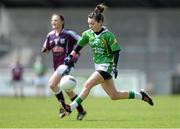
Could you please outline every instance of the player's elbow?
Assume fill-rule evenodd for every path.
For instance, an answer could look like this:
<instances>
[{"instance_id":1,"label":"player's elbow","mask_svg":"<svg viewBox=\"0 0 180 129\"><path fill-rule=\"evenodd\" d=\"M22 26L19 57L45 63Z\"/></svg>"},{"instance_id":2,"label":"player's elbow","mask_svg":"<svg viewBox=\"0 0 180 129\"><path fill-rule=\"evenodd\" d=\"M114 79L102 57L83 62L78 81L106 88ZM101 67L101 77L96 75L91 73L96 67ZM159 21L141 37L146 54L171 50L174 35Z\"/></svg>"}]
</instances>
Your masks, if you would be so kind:
<instances>
[{"instance_id":1,"label":"player's elbow","mask_svg":"<svg viewBox=\"0 0 180 129\"><path fill-rule=\"evenodd\" d=\"M41 50L42 54L43 53L47 52L47 49L43 47Z\"/></svg>"}]
</instances>

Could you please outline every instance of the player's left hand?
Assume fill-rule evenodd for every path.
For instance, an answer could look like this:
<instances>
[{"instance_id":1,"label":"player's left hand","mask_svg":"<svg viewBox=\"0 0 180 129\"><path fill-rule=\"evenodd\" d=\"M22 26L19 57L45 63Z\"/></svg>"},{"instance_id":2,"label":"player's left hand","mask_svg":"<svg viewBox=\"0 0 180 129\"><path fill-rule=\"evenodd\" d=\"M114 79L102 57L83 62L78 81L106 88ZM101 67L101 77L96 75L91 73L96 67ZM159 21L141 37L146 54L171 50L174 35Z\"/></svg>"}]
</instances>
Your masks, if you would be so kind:
<instances>
[{"instance_id":1,"label":"player's left hand","mask_svg":"<svg viewBox=\"0 0 180 129\"><path fill-rule=\"evenodd\" d=\"M64 64L68 66L69 67L74 67L74 62L73 57L74 56L71 55L67 56L64 60Z\"/></svg>"},{"instance_id":2,"label":"player's left hand","mask_svg":"<svg viewBox=\"0 0 180 129\"><path fill-rule=\"evenodd\" d=\"M113 66L112 70L114 74L115 80L117 78L118 72L117 67L115 66Z\"/></svg>"}]
</instances>

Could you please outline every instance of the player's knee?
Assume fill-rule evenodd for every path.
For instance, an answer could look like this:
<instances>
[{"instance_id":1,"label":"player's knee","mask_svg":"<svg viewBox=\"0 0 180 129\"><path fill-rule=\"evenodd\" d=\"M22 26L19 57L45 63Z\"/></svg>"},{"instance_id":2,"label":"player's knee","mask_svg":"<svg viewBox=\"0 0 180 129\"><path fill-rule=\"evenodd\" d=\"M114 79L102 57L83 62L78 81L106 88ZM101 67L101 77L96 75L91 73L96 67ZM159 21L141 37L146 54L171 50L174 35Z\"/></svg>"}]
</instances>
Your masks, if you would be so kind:
<instances>
[{"instance_id":1,"label":"player's knee","mask_svg":"<svg viewBox=\"0 0 180 129\"><path fill-rule=\"evenodd\" d=\"M59 77L54 75L55 76L53 76L49 79L48 84L51 89L55 89L59 86L58 85L60 78Z\"/></svg>"},{"instance_id":2,"label":"player's knee","mask_svg":"<svg viewBox=\"0 0 180 129\"><path fill-rule=\"evenodd\" d=\"M54 89L56 86L52 80L49 80L48 82L48 86L52 89Z\"/></svg>"},{"instance_id":3,"label":"player's knee","mask_svg":"<svg viewBox=\"0 0 180 129\"><path fill-rule=\"evenodd\" d=\"M87 82L84 84L84 88L89 90L93 87L90 85L93 85L89 82Z\"/></svg>"}]
</instances>

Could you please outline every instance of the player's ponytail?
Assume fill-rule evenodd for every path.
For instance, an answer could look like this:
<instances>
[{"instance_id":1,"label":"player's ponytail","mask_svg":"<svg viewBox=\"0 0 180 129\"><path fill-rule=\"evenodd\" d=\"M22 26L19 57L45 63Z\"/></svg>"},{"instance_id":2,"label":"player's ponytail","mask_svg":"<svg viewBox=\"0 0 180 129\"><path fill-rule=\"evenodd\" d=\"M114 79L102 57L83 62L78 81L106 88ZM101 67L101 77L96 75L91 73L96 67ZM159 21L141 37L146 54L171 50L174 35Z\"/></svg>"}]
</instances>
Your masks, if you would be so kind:
<instances>
[{"instance_id":1,"label":"player's ponytail","mask_svg":"<svg viewBox=\"0 0 180 129\"><path fill-rule=\"evenodd\" d=\"M63 20L63 23L62 28L64 28L65 24L65 20L63 16L60 14L59 15L59 16L61 20L62 22Z\"/></svg>"},{"instance_id":2,"label":"player's ponytail","mask_svg":"<svg viewBox=\"0 0 180 129\"><path fill-rule=\"evenodd\" d=\"M103 13L104 9L106 8L104 4L99 4L99 6L98 4L94 10L95 13L96 11L97 15L99 13Z\"/></svg>"},{"instance_id":3,"label":"player's ponytail","mask_svg":"<svg viewBox=\"0 0 180 129\"><path fill-rule=\"evenodd\" d=\"M103 10L107 7L103 4L98 4L100 5L97 5L93 12L91 12L88 16L88 18L91 18L97 21L98 22L102 21L103 22L104 21L104 17L102 13L105 11Z\"/></svg>"}]
</instances>

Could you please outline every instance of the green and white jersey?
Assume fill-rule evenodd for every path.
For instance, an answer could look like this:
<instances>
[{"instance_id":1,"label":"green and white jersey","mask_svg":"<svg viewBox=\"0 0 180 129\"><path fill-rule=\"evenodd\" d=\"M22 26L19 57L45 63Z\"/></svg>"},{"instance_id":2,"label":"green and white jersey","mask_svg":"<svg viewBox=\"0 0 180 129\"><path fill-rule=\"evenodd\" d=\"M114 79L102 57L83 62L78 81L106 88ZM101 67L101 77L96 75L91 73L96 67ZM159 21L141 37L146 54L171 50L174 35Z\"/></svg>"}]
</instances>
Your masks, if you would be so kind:
<instances>
[{"instance_id":1,"label":"green and white jersey","mask_svg":"<svg viewBox=\"0 0 180 129\"><path fill-rule=\"evenodd\" d=\"M112 64L113 62L113 54L111 54L115 51L120 50L120 47L113 33L109 31L106 29L105 28L103 32L98 35L97 35L90 29L88 30L83 32L82 34L82 38L78 41L78 45L82 47L83 47L88 43L89 43L92 49L93 53L93 60L95 64L101 64L105 63Z\"/></svg>"}]
</instances>

